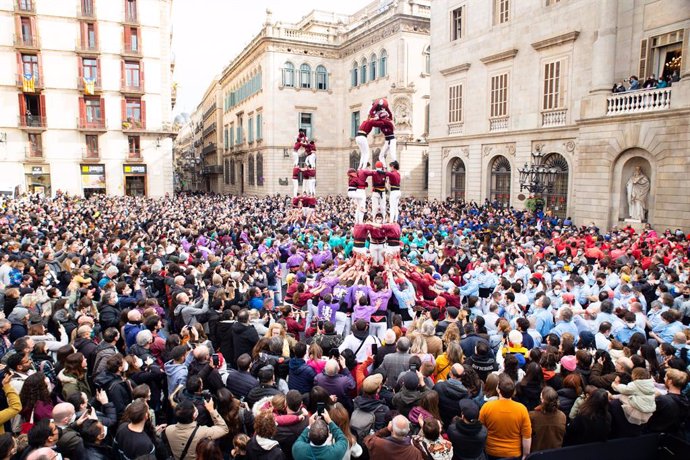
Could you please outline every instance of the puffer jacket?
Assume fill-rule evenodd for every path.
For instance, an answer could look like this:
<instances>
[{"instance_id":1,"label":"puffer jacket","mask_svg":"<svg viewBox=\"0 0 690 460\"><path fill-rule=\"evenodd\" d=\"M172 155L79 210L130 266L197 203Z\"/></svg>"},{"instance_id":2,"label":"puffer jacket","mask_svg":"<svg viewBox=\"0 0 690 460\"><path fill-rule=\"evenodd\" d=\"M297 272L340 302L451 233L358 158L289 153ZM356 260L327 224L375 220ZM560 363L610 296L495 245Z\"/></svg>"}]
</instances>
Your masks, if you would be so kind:
<instances>
[{"instance_id":1,"label":"puffer jacket","mask_svg":"<svg viewBox=\"0 0 690 460\"><path fill-rule=\"evenodd\" d=\"M105 370L108 359L112 356L118 353L117 348L113 345L109 343L105 342L101 342L97 347L94 361L94 365L92 375L95 376L99 374Z\"/></svg>"},{"instance_id":2,"label":"puffer jacket","mask_svg":"<svg viewBox=\"0 0 690 460\"><path fill-rule=\"evenodd\" d=\"M75 376L66 374L63 368L58 375L58 380L60 381L62 389L62 395L65 400L72 394L76 392L84 392L88 398L92 397L90 388L86 380L86 376L79 379Z\"/></svg>"},{"instance_id":3,"label":"puffer jacket","mask_svg":"<svg viewBox=\"0 0 690 460\"><path fill-rule=\"evenodd\" d=\"M296 390L303 394L305 393L309 393L313 387L316 374L316 371L311 366L307 365L304 359L294 358L289 361L289 367L288 386L290 390Z\"/></svg>"},{"instance_id":4,"label":"puffer jacket","mask_svg":"<svg viewBox=\"0 0 690 460\"><path fill-rule=\"evenodd\" d=\"M468 391L460 381L455 379L450 379L436 384L433 389L439 394L439 410L444 426L449 426L456 415L458 415L459 401L466 398L470 398L470 395Z\"/></svg>"},{"instance_id":5,"label":"puffer jacket","mask_svg":"<svg viewBox=\"0 0 690 460\"><path fill-rule=\"evenodd\" d=\"M125 409L132 401L132 397L130 384L128 380L124 380L121 376L112 373L106 370L94 378L94 382L98 388L99 387L105 390L109 400L114 404L117 414L118 419L120 419Z\"/></svg>"}]
</instances>

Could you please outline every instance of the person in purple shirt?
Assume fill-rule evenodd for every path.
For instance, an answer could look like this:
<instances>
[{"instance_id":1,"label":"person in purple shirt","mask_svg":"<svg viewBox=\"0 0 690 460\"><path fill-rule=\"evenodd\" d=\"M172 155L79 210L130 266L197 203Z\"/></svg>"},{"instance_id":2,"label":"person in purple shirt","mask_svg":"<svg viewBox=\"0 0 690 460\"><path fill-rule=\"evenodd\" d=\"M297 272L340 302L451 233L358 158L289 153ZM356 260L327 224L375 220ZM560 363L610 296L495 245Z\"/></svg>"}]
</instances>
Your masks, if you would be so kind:
<instances>
[{"instance_id":1,"label":"person in purple shirt","mask_svg":"<svg viewBox=\"0 0 690 460\"><path fill-rule=\"evenodd\" d=\"M371 334L379 337L379 339L383 339L387 328L387 324L386 319L388 306L392 293L391 289L386 288L382 278L376 278L374 281L374 289L370 288L368 290L368 294L370 305L375 308L371 318L370 328Z\"/></svg>"},{"instance_id":2,"label":"person in purple shirt","mask_svg":"<svg viewBox=\"0 0 690 460\"><path fill-rule=\"evenodd\" d=\"M290 255L287 260L286 265L287 269L292 272L296 271L303 264L305 259L302 255L298 253L296 247L290 247Z\"/></svg>"}]
</instances>

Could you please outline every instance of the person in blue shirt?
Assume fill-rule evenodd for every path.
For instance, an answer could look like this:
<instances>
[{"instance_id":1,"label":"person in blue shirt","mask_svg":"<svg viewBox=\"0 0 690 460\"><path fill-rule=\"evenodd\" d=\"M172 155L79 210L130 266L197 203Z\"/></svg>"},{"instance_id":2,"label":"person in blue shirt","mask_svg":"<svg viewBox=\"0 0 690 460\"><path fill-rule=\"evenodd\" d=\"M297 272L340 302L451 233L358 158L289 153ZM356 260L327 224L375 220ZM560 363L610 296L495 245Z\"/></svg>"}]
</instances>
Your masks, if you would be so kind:
<instances>
[{"instance_id":1,"label":"person in blue shirt","mask_svg":"<svg viewBox=\"0 0 690 460\"><path fill-rule=\"evenodd\" d=\"M466 284L460 288L460 293L462 297L477 296L479 295L479 284L477 281L477 277L476 273L472 272L464 275L464 277Z\"/></svg>"},{"instance_id":2,"label":"person in blue shirt","mask_svg":"<svg viewBox=\"0 0 690 460\"><path fill-rule=\"evenodd\" d=\"M535 320L535 328L542 337L546 337L554 327L554 320L553 315L549 309L551 302L549 298L545 295L537 297L534 304L535 308L534 316Z\"/></svg>"},{"instance_id":3,"label":"person in blue shirt","mask_svg":"<svg viewBox=\"0 0 690 460\"><path fill-rule=\"evenodd\" d=\"M679 313L676 311L670 309L661 313L661 323L650 333L650 337L657 340L660 343L672 343L675 333L684 331L685 327L678 319Z\"/></svg>"},{"instance_id":4,"label":"person in blue shirt","mask_svg":"<svg viewBox=\"0 0 690 460\"><path fill-rule=\"evenodd\" d=\"M559 311L560 321L556 325L551 332L561 338L564 333L568 333L572 334L575 339L575 343L576 345L579 337L578 329L576 325L572 322L573 316L573 310L569 307L565 306L560 308Z\"/></svg>"},{"instance_id":5,"label":"person in blue shirt","mask_svg":"<svg viewBox=\"0 0 690 460\"><path fill-rule=\"evenodd\" d=\"M640 333L644 335L644 330L636 324L636 318L635 314L631 311L626 311L624 318L624 326L618 330L615 334L615 338L626 346L629 342L631 337L636 333Z\"/></svg>"}]
</instances>

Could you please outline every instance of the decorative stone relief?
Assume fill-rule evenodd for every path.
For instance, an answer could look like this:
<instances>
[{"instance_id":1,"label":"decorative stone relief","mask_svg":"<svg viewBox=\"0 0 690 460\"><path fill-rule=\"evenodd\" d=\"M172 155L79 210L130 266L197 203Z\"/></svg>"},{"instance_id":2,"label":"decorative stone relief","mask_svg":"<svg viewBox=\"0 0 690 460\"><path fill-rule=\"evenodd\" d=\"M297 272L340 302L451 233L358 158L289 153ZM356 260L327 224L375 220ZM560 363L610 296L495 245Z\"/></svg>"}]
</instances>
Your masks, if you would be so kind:
<instances>
[{"instance_id":1,"label":"decorative stone relief","mask_svg":"<svg viewBox=\"0 0 690 460\"><path fill-rule=\"evenodd\" d=\"M469 153L469 146L464 146L460 148L460 155L466 159L469 159L470 154Z\"/></svg>"},{"instance_id":2,"label":"decorative stone relief","mask_svg":"<svg viewBox=\"0 0 690 460\"><path fill-rule=\"evenodd\" d=\"M486 157L494 153L498 155L511 156L515 157L516 153L516 148L515 143L503 143L505 144L500 144L484 145L482 151L482 156Z\"/></svg>"},{"instance_id":3,"label":"decorative stone relief","mask_svg":"<svg viewBox=\"0 0 690 460\"><path fill-rule=\"evenodd\" d=\"M569 141L563 143L563 145L568 152L572 153L575 149L576 145L574 141L573 140L569 140Z\"/></svg>"},{"instance_id":4,"label":"decorative stone relief","mask_svg":"<svg viewBox=\"0 0 690 460\"><path fill-rule=\"evenodd\" d=\"M411 101L405 97L399 97L394 100L393 107L394 121L396 130L403 131L411 131L412 125L411 112L412 114Z\"/></svg>"}]
</instances>

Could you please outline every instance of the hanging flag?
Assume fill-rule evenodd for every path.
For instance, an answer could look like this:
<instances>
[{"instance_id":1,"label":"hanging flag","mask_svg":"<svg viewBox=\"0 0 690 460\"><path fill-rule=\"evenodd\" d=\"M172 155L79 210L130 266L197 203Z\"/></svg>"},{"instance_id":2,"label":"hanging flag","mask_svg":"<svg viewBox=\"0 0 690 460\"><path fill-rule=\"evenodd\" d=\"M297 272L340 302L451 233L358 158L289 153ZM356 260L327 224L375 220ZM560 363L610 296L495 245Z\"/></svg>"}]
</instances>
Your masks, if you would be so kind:
<instances>
[{"instance_id":1,"label":"hanging flag","mask_svg":"<svg viewBox=\"0 0 690 460\"><path fill-rule=\"evenodd\" d=\"M84 85L84 91L86 95L94 95L95 93L95 79L93 78L83 77Z\"/></svg>"},{"instance_id":2,"label":"hanging flag","mask_svg":"<svg viewBox=\"0 0 690 460\"><path fill-rule=\"evenodd\" d=\"M32 93L35 92L35 81L34 77L32 73L24 73L23 75L23 79L22 86L23 92L28 92Z\"/></svg>"}]
</instances>

